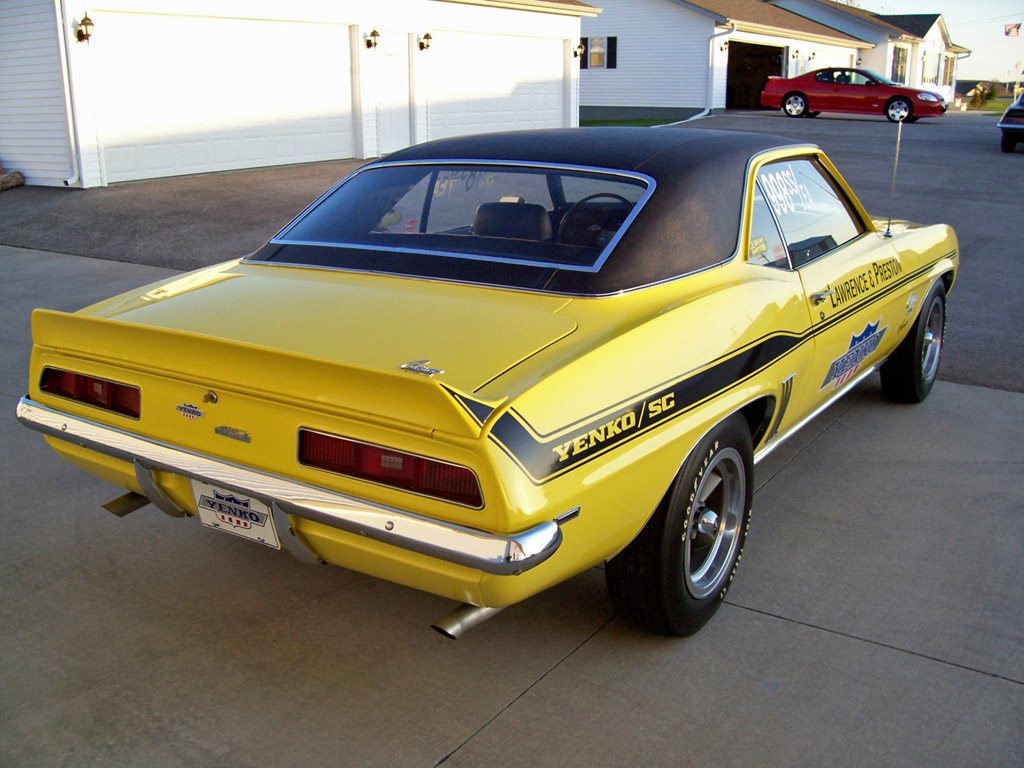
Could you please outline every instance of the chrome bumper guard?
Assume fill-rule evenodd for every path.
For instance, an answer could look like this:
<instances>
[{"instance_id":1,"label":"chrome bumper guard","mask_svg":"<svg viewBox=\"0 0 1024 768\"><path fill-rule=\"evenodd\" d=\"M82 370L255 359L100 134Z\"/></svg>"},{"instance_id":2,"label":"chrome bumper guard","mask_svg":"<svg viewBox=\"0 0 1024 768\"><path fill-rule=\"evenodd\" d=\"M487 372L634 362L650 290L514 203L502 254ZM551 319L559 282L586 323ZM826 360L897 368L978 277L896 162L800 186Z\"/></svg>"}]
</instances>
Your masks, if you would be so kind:
<instances>
[{"instance_id":1,"label":"chrome bumper guard","mask_svg":"<svg viewBox=\"0 0 1024 768\"><path fill-rule=\"evenodd\" d=\"M559 522L546 522L512 536L501 536L370 503L318 487L258 471L142 437L46 407L23 396L17 405L17 417L23 425L42 433L134 465L137 479L147 498L166 513L181 517L185 512L164 495L154 481L153 471L164 471L249 495L270 505L282 545L302 560L312 559L304 546L297 546L296 537L288 522L288 516L308 520L432 557L498 575L515 575L539 565L556 551L562 540ZM558 519L570 520L572 512Z\"/></svg>"}]
</instances>

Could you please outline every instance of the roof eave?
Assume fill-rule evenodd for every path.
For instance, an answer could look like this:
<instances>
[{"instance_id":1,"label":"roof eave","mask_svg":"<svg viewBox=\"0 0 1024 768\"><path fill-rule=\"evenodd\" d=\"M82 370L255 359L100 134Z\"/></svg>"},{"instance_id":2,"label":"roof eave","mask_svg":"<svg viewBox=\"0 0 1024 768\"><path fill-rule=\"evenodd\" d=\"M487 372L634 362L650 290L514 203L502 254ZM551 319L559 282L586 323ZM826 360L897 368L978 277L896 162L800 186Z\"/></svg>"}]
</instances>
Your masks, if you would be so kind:
<instances>
[{"instance_id":1,"label":"roof eave","mask_svg":"<svg viewBox=\"0 0 1024 768\"><path fill-rule=\"evenodd\" d=\"M731 20L714 12L684 0L669 0L677 5L682 6L694 12L707 17L713 20L716 26L729 25Z\"/></svg>"},{"instance_id":2,"label":"roof eave","mask_svg":"<svg viewBox=\"0 0 1024 768\"><path fill-rule=\"evenodd\" d=\"M441 2L447 2L515 10L520 10L560 15L595 17L603 11L599 8L581 3L563 3L556 0L437 0Z\"/></svg>"},{"instance_id":3,"label":"roof eave","mask_svg":"<svg viewBox=\"0 0 1024 768\"><path fill-rule=\"evenodd\" d=\"M749 22L727 19L724 24L736 23L736 31L787 37L803 41L863 49L874 48L873 44L851 37L836 37L768 26Z\"/></svg>"}]
</instances>

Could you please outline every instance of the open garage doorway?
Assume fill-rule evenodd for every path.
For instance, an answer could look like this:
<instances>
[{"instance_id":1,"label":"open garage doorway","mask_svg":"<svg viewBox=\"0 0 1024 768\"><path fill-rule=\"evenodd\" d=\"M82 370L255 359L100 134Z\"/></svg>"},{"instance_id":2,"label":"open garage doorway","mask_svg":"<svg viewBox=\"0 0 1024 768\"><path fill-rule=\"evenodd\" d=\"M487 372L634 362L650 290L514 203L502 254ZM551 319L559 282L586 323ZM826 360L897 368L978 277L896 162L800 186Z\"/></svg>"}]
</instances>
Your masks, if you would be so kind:
<instances>
[{"instance_id":1,"label":"open garage doorway","mask_svg":"<svg viewBox=\"0 0 1024 768\"><path fill-rule=\"evenodd\" d=\"M760 94L769 75L782 75L785 49L781 47L729 40L726 97L726 109L760 109Z\"/></svg>"}]
</instances>

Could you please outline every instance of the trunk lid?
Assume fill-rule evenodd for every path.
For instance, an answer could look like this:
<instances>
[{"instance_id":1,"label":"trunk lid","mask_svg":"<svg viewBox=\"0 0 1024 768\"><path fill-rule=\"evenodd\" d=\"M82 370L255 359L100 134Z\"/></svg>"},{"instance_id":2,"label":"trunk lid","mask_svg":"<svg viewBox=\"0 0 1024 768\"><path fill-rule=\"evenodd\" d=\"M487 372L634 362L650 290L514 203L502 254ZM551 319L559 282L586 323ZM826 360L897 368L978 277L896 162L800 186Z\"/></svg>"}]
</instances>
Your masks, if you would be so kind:
<instances>
[{"instance_id":1,"label":"trunk lid","mask_svg":"<svg viewBox=\"0 0 1024 768\"><path fill-rule=\"evenodd\" d=\"M233 263L176 278L102 302L73 315L39 310L33 318L35 344L107 362L184 379L204 386L242 389L274 399L299 400L323 408L372 414L394 421L460 434L478 433L479 425L457 406L446 388L467 394L576 330L575 321L557 313L567 302L566 298L383 276ZM401 368L411 363L442 371L432 375Z\"/></svg>"}]
</instances>

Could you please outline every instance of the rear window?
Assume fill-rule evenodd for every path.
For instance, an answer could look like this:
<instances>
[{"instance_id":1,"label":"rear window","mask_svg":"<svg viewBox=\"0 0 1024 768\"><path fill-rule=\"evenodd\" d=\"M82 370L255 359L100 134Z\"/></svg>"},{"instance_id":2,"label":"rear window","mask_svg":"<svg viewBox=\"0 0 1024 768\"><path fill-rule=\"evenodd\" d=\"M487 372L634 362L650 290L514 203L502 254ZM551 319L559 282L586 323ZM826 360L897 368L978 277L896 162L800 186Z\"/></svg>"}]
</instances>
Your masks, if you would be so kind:
<instances>
[{"instance_id":1,"label":"rear window","mask_svg":"<svg viewBox=\"0 0 1024 768\"><path fill-rule=\"evenodd\" d=\"M353 175L329 193L278 235L272 242L287 245L320 246L419 254L426 258L460 258L579 270L597 270L653 190L654 181L640 174L581 168L478 164L428 163L400 164L372 166ZM341 255L338 266L346 266Z\"/></svg>"}]
</instances>

